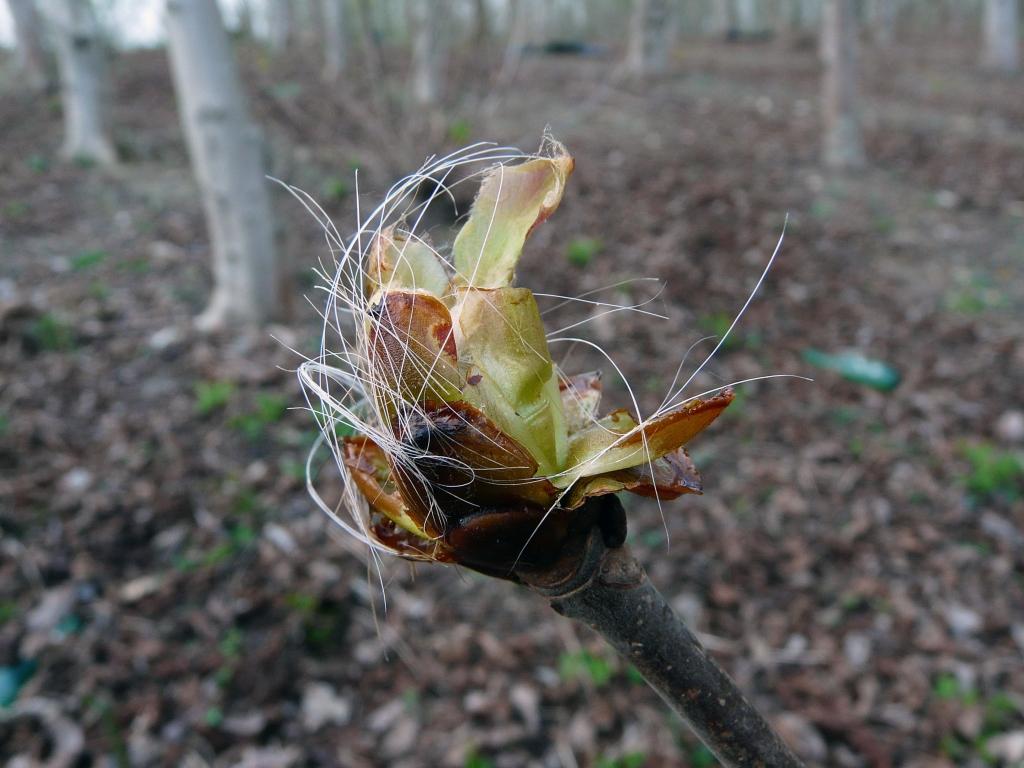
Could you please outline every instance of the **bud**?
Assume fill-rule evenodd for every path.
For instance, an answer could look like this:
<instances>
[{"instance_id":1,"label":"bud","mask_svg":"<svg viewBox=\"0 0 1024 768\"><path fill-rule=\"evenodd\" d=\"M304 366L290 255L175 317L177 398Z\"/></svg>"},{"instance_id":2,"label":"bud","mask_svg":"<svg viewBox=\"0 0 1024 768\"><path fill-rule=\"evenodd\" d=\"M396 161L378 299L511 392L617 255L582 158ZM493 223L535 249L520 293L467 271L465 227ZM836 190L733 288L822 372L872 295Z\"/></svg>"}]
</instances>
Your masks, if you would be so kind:
<instances>
[{"instance_id":1,"label":"bud","mask_svg":"<svg viewBox=\"0 0 1024 768\"><path fill-rule=\"evenodd\" d=\"M553 363L537 302L529 289L514 286L515 270L529 235L557 209L575 162L560 145L549 141L542 154L518 163L499 162L485 174L469 216L455 240L450 265L423 239L394 225L378 227L367 249L350 294L363 300L350 302L359 329L352 349L339 356L352 370L335 369L327 356L300 371L305 388L334 410L331 423L341 418L363 433L337 442L339 464L347 475L350 505L360 537L377 548L414 559L460 563L493 575L506 575L514 565L542 565L556 558L568 537L595 523L584 502L593 497L625 491L666 500L701 491L700 477L683 446L716 418L733 400L729 390L641 421L622 408L600 416L601 380L599 373L567 375ZM341 382L364 397L351 406L327 392L327 381Z\"/></svg>"}]
</instances>

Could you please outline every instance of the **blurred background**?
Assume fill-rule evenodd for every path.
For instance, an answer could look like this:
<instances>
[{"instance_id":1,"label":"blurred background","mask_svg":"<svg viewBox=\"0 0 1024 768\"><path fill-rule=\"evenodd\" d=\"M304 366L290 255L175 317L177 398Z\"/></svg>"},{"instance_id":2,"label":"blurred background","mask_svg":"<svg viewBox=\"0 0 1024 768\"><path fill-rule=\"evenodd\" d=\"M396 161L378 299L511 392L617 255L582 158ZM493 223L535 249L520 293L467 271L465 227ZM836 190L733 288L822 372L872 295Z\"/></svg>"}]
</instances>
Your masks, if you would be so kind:
<instances>
[{"instance_id":1,"label":"blurred background","mask_svg":"<svg viewBox=\"0 0 1024 768\"><path fill-rule=\"evenodd\" d=\"M528 242L518 279L536 292L644 306L668 319L547 300L549 328L568 327L612 354L647 413L659 404L692 343L723 334L749 294L789 219L779 257L754 303L706 371L710 386L778 372L814 377L741 385L735 405L693 445L707 494L662 505L628 499L632 543L655 583L811 766L1024 766L1024 95L1017 0L551 0L172 0L3 0L0 8L0 270L0 763L18 766L452 766L457 768L713 766L715 760L599 640L516 588L453 568L384 563L382 579L309 501L304 459L317 434L292 370L320 347L315 266L331 258L318 222L266 173L309 192L345 236L396 180L433 155L486 139L534 150L547 126L577 158L563 206ZM628 403L623 379L580 345L552 350L568 371L605 367L606 404ZM442 245L473 197L469 184L449 204L432 207L428 229ZM317 481L328 500L338 495L330 468ZM689 357L690 371L714 345L705 341Z\"/></svg>"}]
</instances>

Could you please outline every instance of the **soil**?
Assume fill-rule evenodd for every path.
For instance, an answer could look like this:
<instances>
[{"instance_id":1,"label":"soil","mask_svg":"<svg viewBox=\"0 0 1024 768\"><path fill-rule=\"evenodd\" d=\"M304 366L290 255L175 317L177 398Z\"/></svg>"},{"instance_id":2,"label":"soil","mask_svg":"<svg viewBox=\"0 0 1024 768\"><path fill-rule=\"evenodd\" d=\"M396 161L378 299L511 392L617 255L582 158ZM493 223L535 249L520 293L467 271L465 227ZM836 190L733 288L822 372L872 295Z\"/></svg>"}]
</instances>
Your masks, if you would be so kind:
<instances>
[{"instance_id":1,"label":"soil","mask_svg":"<svg viewBox=\"0 0 1024 768\"><path fill-rule=\"evenodd\" d=\"M578 164L562 207L529 241L519 281L538 292L638 303L668 319L631 312L608 314L569 332L601 344L620 366L644 412L658 406L689 346L724 329L743 305L787 224L778 259L732 337L688 391L780 372L813 377L741 384L737 404L692 446L706 494L663 504L629 500L630 541L652 578L743 688L813 766L1007 766L1024 751L1024 333L1024 108L1019 81L979 72L967 46L922 41L865 55L863 88L868 170L830 173L819 165L818 66L813 50L770 44L686 43L670 72L640 85L614 79L612 58L534 57L497 99L480 100L482 81L467 65L452 69L448 90L467 89L440 118L410 120L399 137L361 84L320 85L313 61L274 62L253 49L241 52L253 111L269 137L273 174L317 196L343 232L355 221L354 167L364 208L428 154L479 138L535 148L546 125L571 150ZM281 245L289 264L290 317L261 334L199 335L189 326L210 293L209 251L200 200L190 176L165 59L153 50L118 56L113 119L124 162L113 171L62 162L59 101L5 86L0 116L0 666L29 675L0 725L0 761L71 754L65 766L707 766L714 760L590 631L563 621L523 589L458 569L385 562L381 577L310 502L302 473L315 428L292 371L320 342L312 269L327 250L315 223L285 192L275 191ZM804 362L805 350L853 350L898 369L900 386L885 393ZM607 405L630 403L622 378L581 344L552 350L568 371L604 367ZM597 314L573 303L546 317L554 330ZM585 265L566 256L579 238L592 238ZM328 496L338 490L328 466L317 481ZM687 358L690 371L714 345L704 341Z\"/></svg>"}]
</instances>

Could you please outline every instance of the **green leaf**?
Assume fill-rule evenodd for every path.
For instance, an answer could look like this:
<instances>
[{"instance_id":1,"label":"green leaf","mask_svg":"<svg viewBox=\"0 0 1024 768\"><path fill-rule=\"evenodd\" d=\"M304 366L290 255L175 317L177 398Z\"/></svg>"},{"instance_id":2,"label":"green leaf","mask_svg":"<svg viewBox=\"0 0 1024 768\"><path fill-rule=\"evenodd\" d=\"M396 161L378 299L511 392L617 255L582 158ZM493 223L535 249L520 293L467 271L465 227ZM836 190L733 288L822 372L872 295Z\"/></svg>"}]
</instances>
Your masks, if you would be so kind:
<instances>
[{"instance_id":1,"label":"green leaf","mask_svg":"<svg viewBox=\"0 0 1024 768\"><path fill-rule=\"evenodd\" d=\"M527 449L537 462L540 474L553 474L563 467L567 449L567 435L557 374L549 354L545 331L534 295L526 288L503 288L484 290L460 289L453 314L460 360L468 369L463 395L466 401L477 407L503 431Z\"/></svg>"},{"instance_id":2,"label":"green leaf","mask_svg":"<svg viewBox=\"0 0 1024 768\"><path fill-rule=\"evenodd\" d=\"M453 248L456 279L461 284L481 288L496 288L510 285L526 239L536 226L548 218L557 207L562 197L566 180L573 168L574 160L562 150L555 157L538 158L513 166L500 165L488 173L481 186L466 223L456 238Z\"/></svg>"},{"instance_id":3,"label":"green leaf","mask_svg":"<svg viewBox=\"0 0 1024 768\"><path fill-rule=\"evenodd\" d=\"M409 239L406 234L396 232L394 227L390 227L377 234L372 243L367 267L366 286L367 295L372 296L377 290L420 290L439 297L449 292L449 277L444 264L428 243L418 239Z\"/></svg>"}]
</instances>

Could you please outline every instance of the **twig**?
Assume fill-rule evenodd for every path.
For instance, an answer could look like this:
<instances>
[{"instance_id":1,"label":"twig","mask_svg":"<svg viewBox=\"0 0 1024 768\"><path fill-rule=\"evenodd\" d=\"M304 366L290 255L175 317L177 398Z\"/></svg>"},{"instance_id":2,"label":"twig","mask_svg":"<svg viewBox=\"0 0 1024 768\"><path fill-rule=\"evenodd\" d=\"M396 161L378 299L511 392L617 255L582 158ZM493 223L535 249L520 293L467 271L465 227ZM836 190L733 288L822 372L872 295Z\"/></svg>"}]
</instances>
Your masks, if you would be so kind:
<instances>
[{"instance_id":1,"label":"twig","mask_svg":"<svg viewBox=\"0 0 1024 768\"><path fill-rule=\"evenodd\" d=\"M595 528L552 567L539 571L520 569L515 574L535 592L545 597L556 612L589 625L640 671L649 684L682 717L724 766L769 766L773 768L795 768L803 765L675 614L647 578L643 569L629 549ZM604 497L617 505L613 497Z\"/></svg>"}]
</instances>

